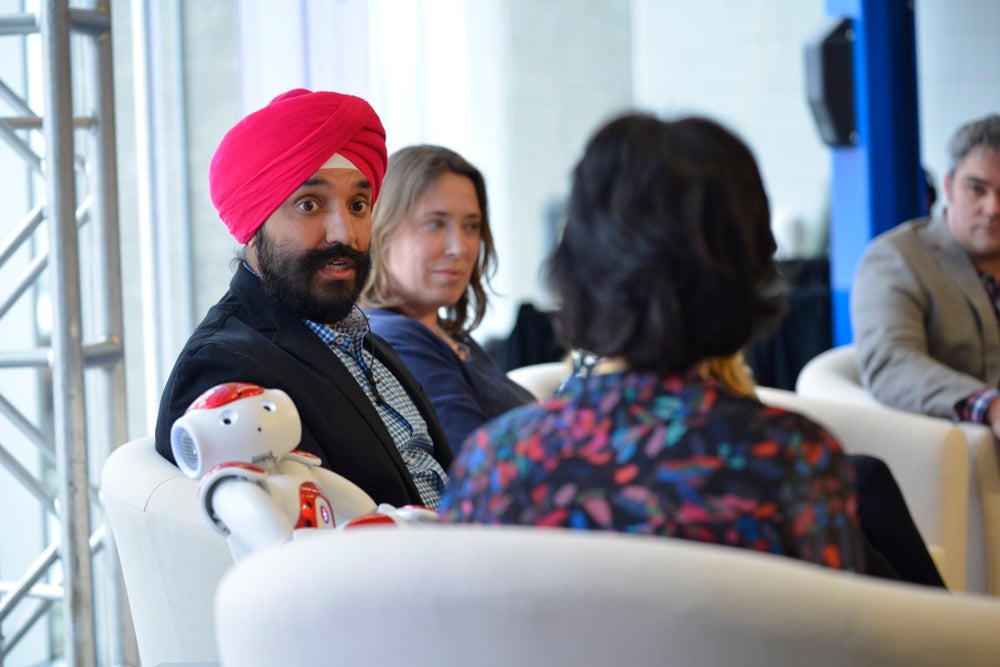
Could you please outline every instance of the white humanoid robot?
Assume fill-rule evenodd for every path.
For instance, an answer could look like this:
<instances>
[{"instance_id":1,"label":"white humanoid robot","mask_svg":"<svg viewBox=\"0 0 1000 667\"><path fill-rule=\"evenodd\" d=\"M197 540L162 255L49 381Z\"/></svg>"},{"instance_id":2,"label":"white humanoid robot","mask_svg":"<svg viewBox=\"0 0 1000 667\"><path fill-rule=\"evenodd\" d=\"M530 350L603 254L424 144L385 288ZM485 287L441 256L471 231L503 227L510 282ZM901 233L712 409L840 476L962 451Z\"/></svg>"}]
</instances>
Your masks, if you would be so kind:
<instances>
[{"instance_id":1,"label":"white humanoid robot","mask_svg":"<svg viewBox=\"0 0 1000 667\"><path fill-rule=\"evenodd\" d=\"M342 476L321 467L319 457L293 449L301 440L301 424L297 408L285 392L248 383L234 382L217 385L202 394L172 426L171 445L177 465L189 477L200 480L199 497L202 512L217 530L227 536L235 560L268 546L281 543L314 530L385 524L429 523L438 520L435 511L417 506L394 507L386 504L379 505L359 487Z\"/></svg>"}]
</instances>

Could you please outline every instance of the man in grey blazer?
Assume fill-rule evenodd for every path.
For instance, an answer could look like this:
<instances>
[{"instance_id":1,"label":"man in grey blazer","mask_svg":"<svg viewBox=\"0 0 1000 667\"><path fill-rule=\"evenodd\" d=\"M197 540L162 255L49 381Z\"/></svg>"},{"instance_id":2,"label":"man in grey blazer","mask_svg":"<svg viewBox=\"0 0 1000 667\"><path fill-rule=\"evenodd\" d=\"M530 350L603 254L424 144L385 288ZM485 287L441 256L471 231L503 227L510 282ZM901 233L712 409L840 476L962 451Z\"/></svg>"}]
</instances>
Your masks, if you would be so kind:
<instances>
[{"instance_id":1,"label":"man in grey blazer","mask_svg":"<svg viewBox=\"0 0 1000 667\"><path fill-rule=\"evenodd\" d=\"M873 239L860 264L851 294L851 308L855 342L863 383L879 401L900 409L954 419L986 423L1000 437L1000 221L1000 115L994 114L965 124L956 131L949 144L950 169L942 180L948 207L938 216L909 221Z\"/></svg>"}]
</instances>

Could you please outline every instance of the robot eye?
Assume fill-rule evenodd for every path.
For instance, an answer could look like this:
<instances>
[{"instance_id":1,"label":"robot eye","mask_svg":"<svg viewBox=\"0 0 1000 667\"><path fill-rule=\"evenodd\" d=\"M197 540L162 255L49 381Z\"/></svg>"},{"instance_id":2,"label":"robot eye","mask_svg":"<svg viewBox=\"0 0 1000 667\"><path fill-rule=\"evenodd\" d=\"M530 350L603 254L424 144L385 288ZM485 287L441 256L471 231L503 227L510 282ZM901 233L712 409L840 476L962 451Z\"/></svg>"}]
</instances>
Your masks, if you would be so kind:
<instances>
[{"instance_id":1,"label":"robot eye","mask_svg":"<svg viewBox=\"0 0 1000 667\"><path fill-rule=\"evenodd\" d=\"M229 426L235 423L238 419L238 412L231 410L227 410L222 413L220 417L220 421L221 425L225 426Z\"/></svg>"},{"instance_id":2,"label":"robot eye","mask_svg":"<svg viewBox=\"0 0 1000 667\"><path fill-rule=\"evenodd\" d=\"M276 405L272 401L266 400L261 403L263 409L268 412L276 412Z\"/></svg>"}]
</instances>

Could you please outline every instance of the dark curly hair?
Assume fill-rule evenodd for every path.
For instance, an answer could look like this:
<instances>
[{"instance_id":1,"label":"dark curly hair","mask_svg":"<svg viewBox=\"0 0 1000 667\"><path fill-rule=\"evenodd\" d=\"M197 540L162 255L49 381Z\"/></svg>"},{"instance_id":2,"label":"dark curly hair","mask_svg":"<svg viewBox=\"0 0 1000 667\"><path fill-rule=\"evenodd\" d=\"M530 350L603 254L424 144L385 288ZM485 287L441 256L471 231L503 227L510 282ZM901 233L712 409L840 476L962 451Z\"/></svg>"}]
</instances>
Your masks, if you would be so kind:
<instances>
[{"instance_id":1,"label":"dark curly hair","mask_svg":"<svg viewBox=\"0 0 1000 667\"><path fill-rule=\"evenodd\" d=\"M628 114L608 122L593 135L574 171L564 234L546 264L547 281L559 304L554 323L561 342L571 348L581 348L604 357L622 357L632 368L662 373L686 371L707 358L733 354L780 319L786 306L786 293L773 259L776 246L770 227L769 203L754 157L744 142L719 124L705 118L689 117L669 122L644 114Z\"/></svg>"}]
</instances>

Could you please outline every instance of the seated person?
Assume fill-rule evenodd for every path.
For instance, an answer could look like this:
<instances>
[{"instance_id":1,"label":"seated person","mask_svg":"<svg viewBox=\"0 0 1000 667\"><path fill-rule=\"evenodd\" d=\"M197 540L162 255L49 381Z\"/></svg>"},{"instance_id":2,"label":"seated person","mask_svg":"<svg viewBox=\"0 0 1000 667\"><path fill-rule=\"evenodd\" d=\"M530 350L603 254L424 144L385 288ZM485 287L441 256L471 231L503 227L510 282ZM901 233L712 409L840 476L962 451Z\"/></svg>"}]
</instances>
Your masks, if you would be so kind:
<instances>
[{"instance_id":1,"label":"seated person","mask_svg":"<svg viewBox=\"0 0 1000 667\"><path fill-rule=\"evenodd\" d=\"M913 520L901 491L887 464L879 458L862 454L850 454L848 458L857 479L858 517L864 541L864 549L869 573L886 578L944 588L945 584ZM747 396L756 397L756 384L752 371L745 361L742 351L729 356L713 358L707 361L703 369L706 378L713 378L734 391Z\"/></svg>"},{"instance_id":2,"label":"seated person","mask_svg":"<svg viewBox=\"0 0 1000 667\"><path fill-rule=\"evenodd\" d=\"M319 457L321 465L349 479L379 503L437 507L453 455L426 394L388 344L370 333L366 319L355 303L368 275L371 208L378 196L386 163L385 134L377 114L363 99L338 93L298 89L282 94L265 107L247 116L226 133L213 157L209 174L212 200L236 241L245 244L228 293L211 309L184 346L164 389L156 428L156 450L173 462L169 433L174 422L203 391L218 384L239 381L284 390L297 408L303 425L299 449Z\"/></svg>"},{"instance_id":3,"label":"seated person","mask_svg":"<svg viewBox=\"0 0 1000 667\"><path fill-rule=\"evenodd\" d=\"M488 305L486 291L495 261L484 179L480 172L457 153L439 146L423 145L404 148L391 156L372 222L373 273L361 298L374 333L388 341L427 391L453 451L457 450L469 433L489 419L533 399L531 393L511 381L469 334L481 321Z\"/></svg>"},{"instance_id":4,"label":"seated person","mask_svg":"<svg viewBox=\"0 0 1000 667\"><path fill-rule=\"evenodd\" d=\"M453 464L441 507L443 521L554 526L670 536L781 554L839 569L866 572L851 466L836 440L819 425L797 414L762 404L706 376L706 362L741 351L754 334L777 321L786 304L776 270L768 200L752 153L740 139L713 121L695 117L669 122L633 113L609 122L592 137L574 172L565 231L548 264L548 280L560 306L555 317L556 331L567 348L588 350L607 361L594 376L569 378L555 398L514 409L473 432Z\"/></svg>"},{"instance_id":5,"label":"seated person","mask_svg":"<svg viewBox=\"0 0 1000 667\"><path fill-rule=\"evenodd\" d=\"M891 471L884 461L870 455L852 454L848 458L856 478L858 513L868 573L879 577L944 588L945 584L913 520L901 491ZM756 384L752 370L745 361L743 351L731 355L711 358L702 363L701 370L702 379L711 379L739 394L756 398ZM573 375L586 377L606 370L607 363L592 354L577 350L572 355Z\"/></svg>"},{"instance_id":6,"label":"seated person","mask_svg":"<svg viewBox=\"0 0 1000 667\"><path fill-rule=\"evenodd\" d=\"M882 403L903 410L952 419L985 423L1000 436L1000 239L1000 115L994 114L967 123L957 130L949 144L950 167L942 182L947 206L938 216L907 221L872 240L860 263L851 293L851 316L858 363L864 385Z\"/></svg>"}]
</instances>

